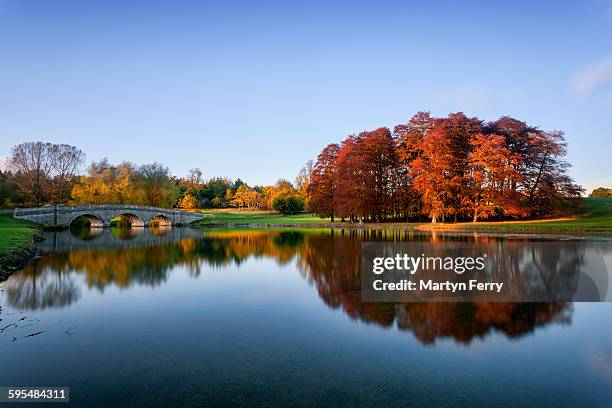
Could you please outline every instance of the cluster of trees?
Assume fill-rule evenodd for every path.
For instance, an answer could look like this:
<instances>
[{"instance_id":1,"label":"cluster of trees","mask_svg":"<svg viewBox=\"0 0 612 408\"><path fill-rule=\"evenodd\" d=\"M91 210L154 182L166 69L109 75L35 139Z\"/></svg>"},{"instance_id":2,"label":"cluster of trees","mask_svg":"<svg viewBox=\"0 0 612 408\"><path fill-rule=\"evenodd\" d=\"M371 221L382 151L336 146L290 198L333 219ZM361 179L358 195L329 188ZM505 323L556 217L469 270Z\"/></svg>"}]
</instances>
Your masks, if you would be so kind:
<instances>
[{"instance_id":1,"label":"cluster of trees","mask_svg":"<svg viewBox=\"0 0 612 408\"><path fill-rule=\"evenodd\" d=\"M312 170L306 191L309 209L320 216L355 221L409 220L424 215L433 221L495 219L554 216L579 210L582 188L574 183L567 173L566 146L563 133L558 131L547 132L510 117L503 117L495 121L486 123L479 119L466 117L463 113L454 113L445 118L434 118L427 112L418 112L408 123L395 126L394 130L382 128L349 136L339 144L330 144L323 149Z\"/></svg>"},{"instance_id":2,"label":"cluster of trees","mask_svg":"<svg viewBox=\"0 0 612 408\"><path fill-rule=\"evenodd\" d=\"M250 186L239 179L234 182L221 178L214 178L205 183L202 180L200 169L192 169L189 178L178 181L181 193L181 197L178 202L178 208L205 208L214 207L218 208L233 207L250 210L275 210L285 214L297 213L304 210L304 198L300 190L295 188L291 182L281 179L274 185L268 186Z\"/></svg>"},{"instance_id":3,"label":"cluster of trees","mask_svg":"<svg viewBox=\"0 0 612 408\"><path fill-rule=\"evenodd\" d=\"M305 186L307 175L303 174L297 189L290 181L281 179L275 185L251 187L240 179L233 181L227 178L215 177L204 182L202 170L196 168L189 171L188 177L174 177L166 166L157 162L141 165L125 161L118 164L110 163L106 158L90 164L84 175L78 174L85 160L85 153L73 146L40 142L28 142L13 147L6 171L0 173L0 205L9 208L17 206L39 206L45 204L131 204L161 207L177 207L186 209L203 208L222 208L233 207L252 210L274 210L287 214L303 211L305 206Z\"/></svg>"},{"instance_id":4,"label":"cluster of trees","mask_svg":"<svg viewBox=\"0 0 612 408\"><path fill-rule=\"evenodd\" d=\"M589 197L601 198L604 197L612 197L612 188L599 187L599 188L594 189L589 195Z\"/></svg>"},{"instance_id":5,"label":"cluster of trees","mask_svg":"<svg viewBox=\"0 0 612 408\"><path fill-rule=\"evenodd\" d=\"M355 221L413 220L425 216L433 221L497 219L552 216L578 211L582 189L567 175L566 146L563 133L544 131L508 116L489 123L456 112L445 118L432 117L428 112L418 112L408 123L395 126L393 130L381 128L349 136L339 144L331 144L325 147L315 162L309 161L300 172L294 184L283 179L270 186L250 186L243 181L217 177L205 181L201 169L192 169L186 178L173 177L164 165L157 163L141 165L125 162L115 165L106 159L91 163L85 176L77 174L85 159L85 154L74 146L37 142L23 143L14 147L8 162L8 171L0 174L0 203L4 206L69 203L80 204L134 204L186 208L220 208L233 207L250 210L274 210L287 214L308 210L320 216ZM593 196L610 196L610 190L602 188L594 191Z\"/></svg>"},{"instance_id":6,"label":"cluster of trees","mask_svg":"<svg viewBox=\"0 0 612 408\"><path fill-rule=\"evenodd\" d=\"M185 209L206 208L222 208L233 207L254 210L267 210L274 209L283 213L302 212L304 205L298 190L288 181L280 180L273 186L250 186L241 180L232 181L226 178L216 177L204 182L202 170L196 168L190 170L188 176L184 178L173 177L168 168L159 163L155 163L138 166L129 162L123 162L115 166L104 160L90 164L87 176L81 177L72 190L72 201L78 204L103 204L112 203L149 205L159 207L176 207ZM285 201L297 201L299 205L287 206Z\"/></svg>"},{"instance_id":7,"label":"cluster of trees","mask_svg":"<svg viewBox=\"0 0 612 408\"><path fill-rule=\"evenodd\" d=\"M158 163L147 164L138 166L130 162L123 162L117 165L113 165L105 158L98 162L92 162L87 171L86 175L79 177L72 190L72 204L125 204L148 205L159 207L172 207L177 199L179 192L168 168Z\"/></svg>"},{"instance_id":8,"label":"cluster of trees","mask_svg":"<svg viewBox=\"0 0 612 408\"><path fill-rule=\"evenodd\" d=\"M75 182L79 168L85 160L85 154L76 147L64 144L54 144L42 142L27 142L13 147L11 157L7 161L7 172L0 172L0 204L9 207L19 203L37 206L47 202L56 203L66 203L70 198L71 188Z\"/></svg>"}]
</instances>

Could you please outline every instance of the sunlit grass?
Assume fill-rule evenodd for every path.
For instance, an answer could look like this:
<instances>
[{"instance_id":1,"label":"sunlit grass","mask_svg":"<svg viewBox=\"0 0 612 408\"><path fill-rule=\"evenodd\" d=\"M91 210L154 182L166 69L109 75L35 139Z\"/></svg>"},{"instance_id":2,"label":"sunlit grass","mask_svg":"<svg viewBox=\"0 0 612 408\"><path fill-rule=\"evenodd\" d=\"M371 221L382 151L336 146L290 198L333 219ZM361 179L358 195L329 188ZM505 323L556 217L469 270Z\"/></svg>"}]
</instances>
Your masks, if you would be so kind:
<instances>
[{"instance_id":1,"label":"sunlit grass","mask_svg":"<svg viewBox=\"0 0 612 408\"><path fill-rule=\"evenodd\" d=\"M288 225L301 224L323 224L329 221L307 213L303 213L291 215L283 215L278 213L262 211L215 210L209 211L201 210L203 213L213 215L213 218L200 221L198 224L238 224L276 224L280 225L284 224Z\"/></svg>"},{"instance_id":2,"label":"sunlit grass","mask_svg":"<svg viewBox=\"0 0 612 408\"><path fill-rule=\"evenodd\" d=\"M583 198L584 210L584 214L576 217L552 220L536 220L504 222L489 222L449 224L446 229L443 224L435 227L438 229L467 230L476 230L498 232L597 232L608 232L612 231L612 198Z\"/></svg>"},{"instance_id":3,"label":"sunlit grass","mask_svg":"<svg viewBox=\"0 0 612 408\"><path fill-rule=\"evenodd\" d=\"M551 220L538 220L503 222L453 223L439 223L435 225L428 223L400 223L378 224L380 226L386 226L390 228L405 227L427 230L431 229L444 230L463 230L472 231L476 230L498 232L564 232L601 231L605 232L612 231L612 198L584 198L584 215L571 218ZM239 225L302 225L317 224L324 225L329 223L329 219L321 219L311 214L305 213L285 216L271 211L245 211L225 209L201 211L206 214L212 215L214 217L198 222L199 225L216 225L220 224ZM367 226L372 224L363 224Z\"/></svg>"},{"instance_id":4,"label":"sunlit grass","mask_svg":"<svg viewBox=\"0 0 612 408\"><path fill-rule=\"evenodd\" d=\"M0 215L0 255L3 255L25 245L31 243L32 238L37 234L39 230L36 224L27 221L15 219L9 215L4 215Z\"/></svg>"}]
</instances>

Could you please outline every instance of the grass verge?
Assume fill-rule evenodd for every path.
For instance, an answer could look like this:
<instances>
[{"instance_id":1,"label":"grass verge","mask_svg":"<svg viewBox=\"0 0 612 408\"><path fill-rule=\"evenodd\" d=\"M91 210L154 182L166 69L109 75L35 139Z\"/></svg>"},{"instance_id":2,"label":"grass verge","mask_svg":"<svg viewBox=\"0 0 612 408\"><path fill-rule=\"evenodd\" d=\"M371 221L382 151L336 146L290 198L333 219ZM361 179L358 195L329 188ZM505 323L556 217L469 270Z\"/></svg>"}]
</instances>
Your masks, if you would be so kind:
<instances>
[{"instance_id":1,"label":"grass verge","mask_svg":"<svg viewBox=\"0 0 612 408\"><path fill-rule=\"evenodd\" d=\"M0 217L0 281L5 279L11 272L27 263L35 253L36 249L36 238L39 235L40 229L36 224L22 220L18 220L9 215L1 214Z\"/></svg>"},{"instance_id":2,"label":"grass verge","mask_svg":"<svg viewBox=\"0 0 612 408\"><path fill-rule=\"evenodd\" d=\"M503 232L544 233L612 233L612 198L583 198L584 210L584 215L567 218L544 220L514 221L447 224L440 224L433 226L431 224L421 225L417 228L421 230L456 231L464 231Z\"/></svg>"},{"instance_id":3,"label":"grass verge","mask_svg":"<svg viewBox=\"0 0 612 408\"><path fill-rule=\"evenodd\" d=\"M214 217L214 218L205 219L197 222L196 225L206 226L223 225L258 225L263 226L267 225L280 226L311 225L326 225L328 221L308 213L303 213L291 215L284 215L277 213L261 211L215 210L211 211L201 211Z\"/></svg>"},{"instance_id":4,"label":"grass verge","mask_svg":"<svg viewBox=\"0 0 612 408\"><path fill-rule=\"evenodd\" d=\"M376 223L356 224L336 222L332 223L327 219L322 219L307 213L285 216L277 213L258 211L218 210L201 211L214 217L197 222L195 226L254 226L287 227L318 227L411 229L423 231L522 233L597 233L612 234L612 198L584 198L584 215L568 218L545 220L514 221L466 223Z\"/></svg>"}]
</instances>

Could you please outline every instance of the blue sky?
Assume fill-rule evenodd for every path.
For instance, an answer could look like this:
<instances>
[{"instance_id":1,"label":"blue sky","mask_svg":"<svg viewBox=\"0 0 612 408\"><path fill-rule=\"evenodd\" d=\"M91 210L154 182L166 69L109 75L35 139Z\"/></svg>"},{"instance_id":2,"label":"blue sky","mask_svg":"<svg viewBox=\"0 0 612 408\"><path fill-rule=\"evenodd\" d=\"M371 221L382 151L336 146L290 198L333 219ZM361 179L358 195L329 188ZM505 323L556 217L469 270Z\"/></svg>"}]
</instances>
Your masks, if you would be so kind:
<instances>
[{"instance_id":1,"label":"blue sky","mask_svg":"<svg viewBox=\"0 0 612 408\"><path fill-rule=\"evenodd\" d=\"M163 162L179 177L193 167L200 167L206 176L240 177L252 184L270 184L280 177L293 179L305 161L315 157L323 146L356 132L405 122L418 110L430 110L435 116L457 111L491 120L507 114L545 129L566 131L573 177L587 188L612 184L612 1L574 2L562 5L557 2L346 2L216 2L86 2L0 1L0 157L9 155L11 146L31 139L76 144L94 161L107 156L111 161Z\"/></svg>"}]
</instances>

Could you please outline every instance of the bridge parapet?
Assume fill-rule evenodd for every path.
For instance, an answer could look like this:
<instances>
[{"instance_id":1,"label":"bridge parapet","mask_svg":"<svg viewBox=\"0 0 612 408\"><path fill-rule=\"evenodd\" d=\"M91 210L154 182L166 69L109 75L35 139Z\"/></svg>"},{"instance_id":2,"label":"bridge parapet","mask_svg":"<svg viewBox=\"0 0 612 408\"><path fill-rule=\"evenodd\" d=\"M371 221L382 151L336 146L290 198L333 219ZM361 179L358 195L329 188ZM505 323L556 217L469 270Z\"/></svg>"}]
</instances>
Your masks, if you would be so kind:
<instances>
[{"instance_id":1,"label":"bridge parapet","mask_svg":"<svg viewBox=\"0 0 612 408\"><path fill-rule=\"evenodd\" d=\"M203 214L172 209L160 208L147 206L110 204L108 205L91 205L69 206L62 205L31 208L18 208L13 211L13 217L32 221L42 225L61 226L67 226L75 219L80 216L86 216L92 220L92 227L107 227L116 216L127 216L136 221L136 225L148 225L155 217L163 220L162 224L189 224L193 222L211 216Z\"/></svg>"}]
</instances>

